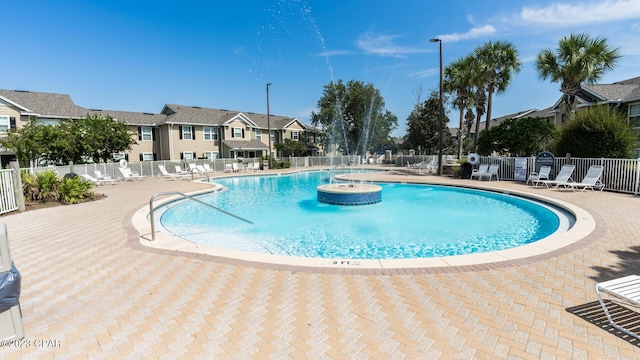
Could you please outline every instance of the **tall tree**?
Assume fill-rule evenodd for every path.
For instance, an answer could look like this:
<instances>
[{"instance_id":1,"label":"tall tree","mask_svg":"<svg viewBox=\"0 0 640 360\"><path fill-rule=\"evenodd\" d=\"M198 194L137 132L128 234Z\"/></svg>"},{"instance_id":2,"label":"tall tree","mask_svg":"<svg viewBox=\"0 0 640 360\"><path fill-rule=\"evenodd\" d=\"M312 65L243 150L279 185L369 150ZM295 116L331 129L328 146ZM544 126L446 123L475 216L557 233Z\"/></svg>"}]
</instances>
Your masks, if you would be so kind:
<instances>
[{"instance_id":1,"label":"tall tree","mask_svg":"<svg viewBox=\"0 0 640 360\"><path fill-rule=\"evenodd\" d=\"M417 103L407 120L407 133L405 137L404 147L410 149L419 149L424 150L426 154L437 154L439 143L439 105L440 107L438 91L432 91L428 99L421 103ZM443 144L450 144L450 134L447 130L444 134ZM449 119L444 119L445 124Z\"/></svg>"},{"instance_id":2,"label":"tall tree","mask_svg":"<svg viewBox=\"0 0 640 360\"><path fill-rule=\"evenodd\" d=\"M337 82L331 82L324 87L323 95L317 105L319 112L311 112L311 125L322 127L325 131L326 148L338 147L343 153L364 155L368 151L385 147L389 142L390 133L398 127L397 117L385 109L385 104L379 90L371 84L365 84L359 81L352 80L345 84L341 80Z\"/></svg>"},{"instance_id":3,"label":"tall tree","mask_svg":"<svg viewBox=\"0 0 640 360\"><path fill-rule=\"evenodd\" d=\"M464 130L465 116L465 111L469 108L472 103L473 85L472 76L473 78L472 58L469 56L459 59L447 66L444 71L444 90L449 93L453 93L453 106L459 109L458 145L457 155L461 158L462 152L462 144L465 134Z\"/></svg>"},{"instance_id":4,"label":"tall tree","mask_svg":"<svg viewBox=\"0 0 640 360\"><path fill-rule=\"evenodd\" d=\"M512 74L520 72L521 64L518 56L518 52L514 45L509 42L501 41L490 41L474 49L475 56L480 63L481 69L485 76L485 82L487 93L487 106L485 130L489 130L493 101L493 93L503 93L511 82Z\"/></svg>"},{"instance_id":5,"label":"tall tree","mask_svg":"<svg viewBox=\"0 0 640 360\"><path fill-rule=\"evenodd\" d=\"M482 132L478 141L478 153L488 155L495 152L501 155L512 156L530 156L548 148L555 135L555 125L551 123L547 122L545 118L521 118L517 119L508 119L496 126Z\"/></svg>"},{"instance_id":6,"label":"tall tree","mask_svg":"<svg viewBox=\"0 0 640 360\"><path fill-rule=\"evenodd\" d=\"M57 164L66 164L70 161L77 163L82 163L89 159L96 161L107 161L111 158L112 154L130 150L132 145L137 143L125 122L114 121L111 117L103 118L97 115L92 116L88 115L80 120L66 120L57 125L40 125L33 121L19 129L11 129L5 138L0 139L0 144L4 147L15 151L19 161L26 165L31 161L41 159Z\"/></svg>"},{"instance_id":7,"label":"tall tree","mask_svg":"<svg viewBox=\"0 0 640 360\"><path fill-rule=\"evenodd\" d=\"M592 38L586 34L571 34L560 39L558 43L558 48L554 51L548 48L541 50L536 59L536 68L540 77L545 80L549 79L553 82L560 82L560 90L563 94L563 98L565 107L562 113L562 124L568 120L574 105L576 95L581 89L582 83L596 83L608 71L612 70L621 56L618 48L614 49L609 46L605 38Z\"/></svg>"},{"instance_id":8,"label":"tall tree","mask_svg":"<svg viewBox=\"0 0 640 360\"><path fill-rule=\"evenodd\" d=\"M473 146L472 151L477 152L477 143L480 130L480 124L482 116L485 114L485 109L487 100L486 91L486 77L480 62L476 57L472 57L471 70L472 68L472 82L475 89L473 96L473 101L476 112L476 117L475 128L473 140Z\"/></svg>"}]
</instances>

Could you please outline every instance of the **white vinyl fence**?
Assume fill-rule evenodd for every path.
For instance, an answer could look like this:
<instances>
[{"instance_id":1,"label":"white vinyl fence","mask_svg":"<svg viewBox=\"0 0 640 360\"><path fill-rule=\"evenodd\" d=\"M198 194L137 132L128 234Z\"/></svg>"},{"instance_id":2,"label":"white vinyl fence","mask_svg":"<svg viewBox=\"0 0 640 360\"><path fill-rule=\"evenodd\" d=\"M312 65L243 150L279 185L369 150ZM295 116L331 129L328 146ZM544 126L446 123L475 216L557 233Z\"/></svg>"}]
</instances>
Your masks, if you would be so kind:
<instances>
[{"instance_id":1,"label":"white vinyl fence","mask_svg":"<svg viewBox=\"0 0 640 360\"><path fill-rule=\"evenodd\" d=\"M551 173L552 179L564 164L570 163L576 166L573 176L573 181L580 181L587 173L589 166L596 164L605 166L602 181L605 185L605 190L626 193L638 194L640 181L640 159L575 158L556 157L554 168ZM179 165L184 169L188 169L188 163L194 163L200 165L207 163L213 169L218 172L224 171L225 165L234 162L239 162L235 159L199 159L186 161L158 161L130 162L128 166L143 176L154 176L160 173L158 165L164 165L169 172L173 172L174 166ZM360 166L361 158L357 156L315 157L292 157L280 159L289 162L291 168L302 168L314 166L322 166L330 168L345 166ZM67 173L88 174L94 177L94 171L99 170L115 179L121 177L118 163L100 163L53 167L56 172L62 176ZM499 174L501 180L515 180L515 157L480 157L480 162L484 164L500 164ZM430 161L434 155L418 156L404 156L398 155L396 159L396 167L406 167L407 163L413 164L422 161ZM528 157L526 173L536 170L535 157ZM263 163L261 159L251 159L245 158L242 163L257 162ZM446 158L448 164L455 163L455 159ZM31 169L39 172L48 168Z\"/></svg>"},{"instance_id":2,"label":"white vinyl fence","mask_svg":"<svg viewBox=\"0 0 640 360\"><path fill-rule=\"evenodd\" d=\"M14 186L13 171L15 170L9 169L0 170L0 214L3 214L12 211L18 210L18 205L15 197Z\"/></svg>"}]
</instances>

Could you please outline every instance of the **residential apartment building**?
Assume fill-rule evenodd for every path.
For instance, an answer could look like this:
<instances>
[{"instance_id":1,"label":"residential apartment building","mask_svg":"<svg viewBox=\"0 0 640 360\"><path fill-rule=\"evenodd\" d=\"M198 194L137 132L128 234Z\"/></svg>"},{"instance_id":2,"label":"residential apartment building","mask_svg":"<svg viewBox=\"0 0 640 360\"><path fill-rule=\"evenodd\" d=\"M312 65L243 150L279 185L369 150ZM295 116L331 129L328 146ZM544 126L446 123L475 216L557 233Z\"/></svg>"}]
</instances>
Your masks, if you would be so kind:
<instances>
[{"instance_id":1,"label":"residential apartment building","mask_svg":"<svg viewBox=\"0 0 640 360\"><path fill-rule=\"evenodd\" d=\"M270 153L277 155L275 145L289 139L306 142L308 155L322 155L322 149L319 143L320 131L303 123L299 119L283 116L270 115L268 120L266 114L172 104L166 104L158 114L108 110L87 109L74 104L69 95L37 92L10 90L0 90L0 136L10 128L20 128L33 119L39 124L51 125L88 116L99 115L105 118L109 116L129 125L137 144L133 145L131 150L122 154L114 154L114 160L124 158L130 161L185 160L200 158L260 158ZM9 149L3 149L0 153L3 165L15 157ZM271 149L269 149L269 135L271 139Z\"/></svg>"}]
</instances>

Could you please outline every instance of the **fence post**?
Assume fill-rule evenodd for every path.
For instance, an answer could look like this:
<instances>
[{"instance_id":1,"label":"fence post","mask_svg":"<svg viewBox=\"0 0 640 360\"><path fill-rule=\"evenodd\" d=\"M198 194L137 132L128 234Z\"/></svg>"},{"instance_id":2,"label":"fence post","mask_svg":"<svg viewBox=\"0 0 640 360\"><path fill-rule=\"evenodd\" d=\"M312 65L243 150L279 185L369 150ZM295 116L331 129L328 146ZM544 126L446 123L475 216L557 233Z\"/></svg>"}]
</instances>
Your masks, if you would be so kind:
<instances>
[{"instance_id":1,"label":"fence post","mask_svg":"<svg viewBox=\"0 0 640 360\"><path fill-rule=\"evenodd\" d=\"M635 184L634 195L638 195L640 179L640 158L636 159L636 175Z\"/></svg>"},{"instance_id":2,"label":"fence post","mask_svg":"<svg viewBox=\"0 0 640 360\"><path fill-rule=\"evenodd\" d=\"M9 165L13 171L12 170L13 181L14 187L13 185L13 190L16 203L20 212L25 211L25 203L24 199L23 188L21 180L21 173L18 161L11 161Z\"/></svg>"}]
</instances>

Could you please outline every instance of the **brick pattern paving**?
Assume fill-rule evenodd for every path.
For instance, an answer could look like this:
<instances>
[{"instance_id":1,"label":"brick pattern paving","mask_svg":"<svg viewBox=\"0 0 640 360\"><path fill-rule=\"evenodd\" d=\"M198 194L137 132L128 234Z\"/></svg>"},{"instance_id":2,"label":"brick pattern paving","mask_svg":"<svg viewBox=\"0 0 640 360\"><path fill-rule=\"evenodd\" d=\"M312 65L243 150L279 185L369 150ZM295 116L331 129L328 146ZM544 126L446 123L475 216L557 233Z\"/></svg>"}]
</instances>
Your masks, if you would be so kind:
<instances>
[{"instance_id":1,"label":"brick pattern paving","mask_svg":"<svg viewBox=\"0 0 640 360\"><path fill-rule=\"evenodd\" d=\"M539 188L530 190L577 204L593 213L600 224L593 239L561 253L518 264L468 271L387 275L341 274L253 266L201 256L185 256L131 246L131 214L147 204L152 194L170 190L186 192L206 188L204 184L148 178L141 182L118 183L97 189L109 196L97 202L11 214L0 218L7 224L13 260L23 276L21 303L25 333L32 346L0 348L0 357L7 359L60 359L81 358L104 359L144 358L247 359L640 359L639 345L607 327L589 322L568 309L595 302L594 283L640 271L640 198L622 194L557 192ZM493 181L492 186L523 190L525 185ZM407 181L433 181L437 177L405 175ZM57 340L61 346L34 346L41 340ZM462 184L470 180L444 180Z\"/></svg>"}]
</instances>

